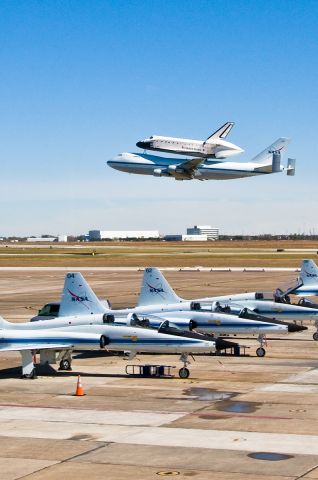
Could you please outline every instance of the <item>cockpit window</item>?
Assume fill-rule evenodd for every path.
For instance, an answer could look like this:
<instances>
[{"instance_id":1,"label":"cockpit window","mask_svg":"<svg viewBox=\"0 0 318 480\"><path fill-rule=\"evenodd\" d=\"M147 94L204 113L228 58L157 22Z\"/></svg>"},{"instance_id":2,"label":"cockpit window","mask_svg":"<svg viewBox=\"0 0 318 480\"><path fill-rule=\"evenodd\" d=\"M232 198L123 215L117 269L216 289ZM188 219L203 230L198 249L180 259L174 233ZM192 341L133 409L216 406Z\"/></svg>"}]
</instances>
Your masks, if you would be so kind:
<instances>
[{"instance_id":1,"label":"cockpit window","mask_svg":"<svg viewBox=\"0 0 318 480\"><path fill-rule=\"evenodd\" d=\"M49 316L53 314L57 314L59 311L59 304L46 304L43 308L39 310L38 315L43 316Z\"/></svg>"}]
</instances>

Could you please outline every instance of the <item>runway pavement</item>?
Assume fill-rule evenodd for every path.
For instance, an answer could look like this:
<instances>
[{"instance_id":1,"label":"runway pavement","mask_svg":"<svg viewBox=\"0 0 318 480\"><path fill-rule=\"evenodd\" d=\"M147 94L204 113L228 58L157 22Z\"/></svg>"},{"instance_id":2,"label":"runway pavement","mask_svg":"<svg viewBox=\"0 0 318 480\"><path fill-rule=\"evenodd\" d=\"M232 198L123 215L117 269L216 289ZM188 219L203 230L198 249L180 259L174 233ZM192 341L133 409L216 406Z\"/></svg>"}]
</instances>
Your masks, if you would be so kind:
<instances>
[{"instance_id":1,"label":"runway pavement","mask_svg":"<svg viewBox=\"0 0 318 480\"><path fill-rule=\"evenodd\" d=\"M255 357L256 338L239 340L249 348L247 357L199 356L190 365L191 377L186 380L176 378L134 378L125 376L126 359L103 352L79 352L74 355L72 372L41 372L37 380L20 380L20 354L13 352L0 354L0 480L56 480L60 478L86 480L121 480L125 478L148 480L164 476L202 480L289 480L318 478L318 343L312 340L313 326L309 324L309 331L269 341L265 358ZM25 320L32 310L26 306L43 304L49 296L56 296L60 290L64 271L25 271L0 272L0 302L0 314L10 314L10 319L17 321ZM172 271L167 273L176 289L191 296L199 290L217 292L221 290L250 289L251 285L273 287L277 282L290 277L290 272L186 272ZM87 277L100 293L107 291L119 307L128 300L134 304L142 272L113 271L105 279L105 272L92 270ZM152 362L180 366L178 356L142 355L128 363L140 364ZM85 397L74 397L77 374L81 374Z\"/></svg>"}]
</instances>

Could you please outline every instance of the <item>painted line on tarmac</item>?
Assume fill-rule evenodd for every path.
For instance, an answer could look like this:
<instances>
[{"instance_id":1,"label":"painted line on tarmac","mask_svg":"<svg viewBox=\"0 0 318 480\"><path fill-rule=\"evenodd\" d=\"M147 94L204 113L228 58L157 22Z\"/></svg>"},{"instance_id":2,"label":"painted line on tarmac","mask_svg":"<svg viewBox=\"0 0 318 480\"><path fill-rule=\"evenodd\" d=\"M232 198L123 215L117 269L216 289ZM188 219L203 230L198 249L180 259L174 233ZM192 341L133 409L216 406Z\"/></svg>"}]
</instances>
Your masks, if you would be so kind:
<instances>
[{"instance_id":1,"label":"painted line on tarmac","mask_svg":"<svg viewBox=\"0 0 318 480\"><path fill-rule=\"evenodd\" d=\"M161 267L160 271L185 272L300 272L300 268L288 267ZM127 271L140 272L144 272L144 267L80 267L76 266L56 267L31 267L33 266L26 267L20 266L12 267L0 267L0 271L119 271L123 272Z\"/></svg>"},{"instance_id":2,"label":"painted line on tarmac","mask_svg":"<svg viewBox=\"0 0 318 480\"><path fill-rule=\"evenodd\" d=\"M0 407L0 423L14 420L23 420L34 421L32 420L55 422L92 424L105 425L160 426L177 420L188 414L185 412L177 412L139 411L113 411L111 410L103 411L87 409L69 408L52 408L28 406L19 407L15 405L13 406L6 406Z\"/></svg>"},{"instance_id":3,"label":"painted line on tarmac","mask_svg":"<svg viewBox=\"0 0 318 480\"><path fill-rule=\"evenodd\" d=\"M76 435L89 435L92 440L125 444L161 446L172 447L201 448L213 450L223 450L272 452L295 455L299 454L308 455L308 451L312 455L318 455L318 435L281 434L238 431L196 429L157 427L110 425L90 424L87 417L87 423L74 423L32 420L27 419L21 420L12 420L8 419L1 424L1 435L11 437L21 437L68 440ZM101 412L97 412L102 419Z\"/></svg>"}]
</instances>

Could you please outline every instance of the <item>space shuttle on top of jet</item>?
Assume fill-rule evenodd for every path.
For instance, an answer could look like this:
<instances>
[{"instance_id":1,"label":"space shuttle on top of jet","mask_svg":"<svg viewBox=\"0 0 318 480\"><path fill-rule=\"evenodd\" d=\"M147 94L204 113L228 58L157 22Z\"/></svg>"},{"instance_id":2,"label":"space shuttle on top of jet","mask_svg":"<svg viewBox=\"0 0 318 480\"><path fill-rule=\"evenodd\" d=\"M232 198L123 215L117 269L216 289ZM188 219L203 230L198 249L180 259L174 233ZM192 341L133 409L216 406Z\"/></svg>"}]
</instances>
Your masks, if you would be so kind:
<instances>
[{"instance_id":1,"label":"space shuttle on top of jet","mask_svg":"<svg viewBox=\"0 0 318 480\"><path fill-rule=\"evenodd\" d=\"M224 140L231 130L234 125L234 122L227 122L212 134L205 140L195 140L161 136L152 136L136 143L136 146L145 150L150 150L205 158L223 159L243 152L244 150L234 144Z\"/></svg>"}]
</instances>

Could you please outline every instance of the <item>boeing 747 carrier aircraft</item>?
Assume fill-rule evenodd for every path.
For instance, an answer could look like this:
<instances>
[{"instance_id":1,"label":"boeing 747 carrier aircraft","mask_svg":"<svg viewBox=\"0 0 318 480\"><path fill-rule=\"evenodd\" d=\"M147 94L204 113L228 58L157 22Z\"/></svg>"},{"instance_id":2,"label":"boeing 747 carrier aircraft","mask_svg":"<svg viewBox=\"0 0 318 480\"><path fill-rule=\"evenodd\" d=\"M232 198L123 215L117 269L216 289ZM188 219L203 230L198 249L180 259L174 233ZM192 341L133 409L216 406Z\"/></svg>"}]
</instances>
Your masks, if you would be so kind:
<instances>
[{"instance_id":1,"label":"boeing 747 carrier aircraft","mask_svg":"<svg viewBox=\"0 0 318 480\"><path fill-rule=\"evenodd\" d=\"M286 138L280 138L260 153L249 162L236 162L222 161L210 158L203 158L199 156L187 159L157 156L144 153L122 153L107 162L108 166L123 172L144 175L151 175L157 177L168 177L177 180L190 180L194 179L201 180L219 180L234 179L253 176L265 175L287 171L287 175L295 175L295 159L288 159L287 168L281 164L281 153L290 141Z\"/></svg>"}]
</instances>

